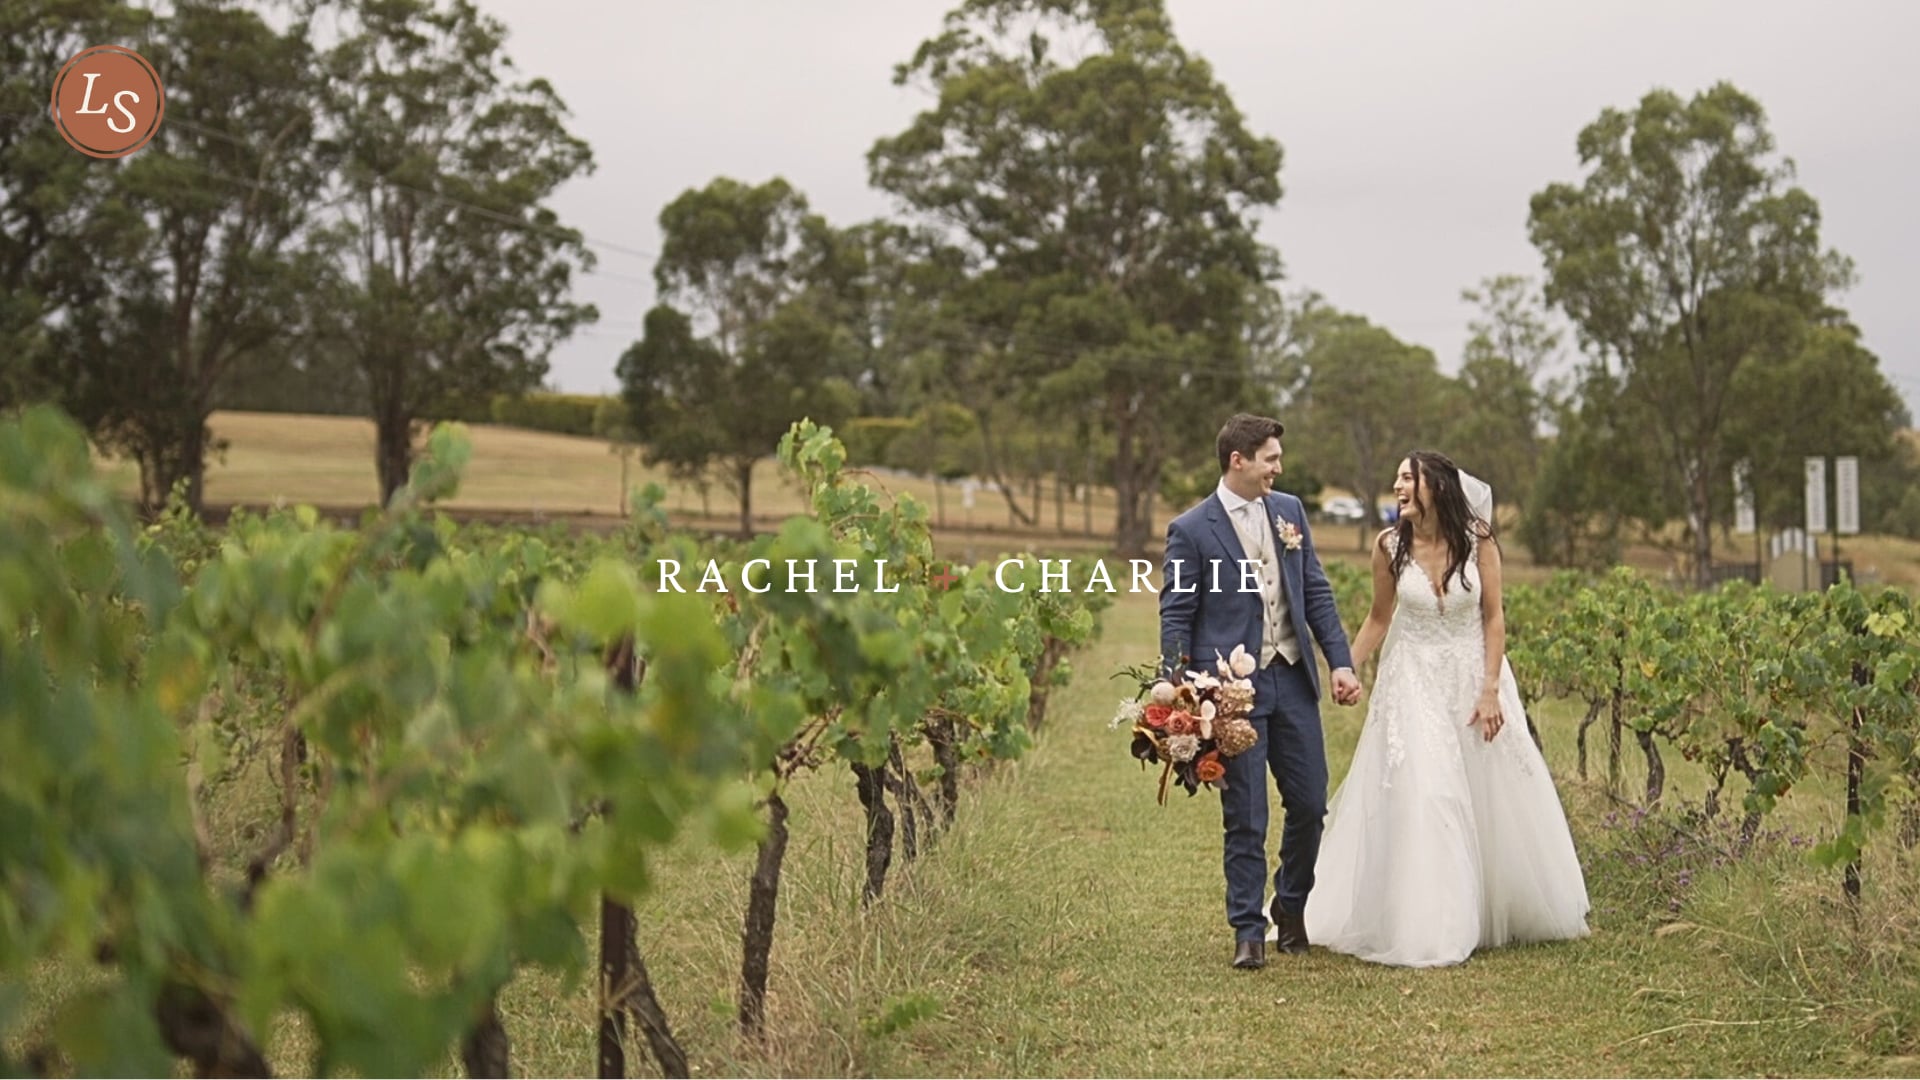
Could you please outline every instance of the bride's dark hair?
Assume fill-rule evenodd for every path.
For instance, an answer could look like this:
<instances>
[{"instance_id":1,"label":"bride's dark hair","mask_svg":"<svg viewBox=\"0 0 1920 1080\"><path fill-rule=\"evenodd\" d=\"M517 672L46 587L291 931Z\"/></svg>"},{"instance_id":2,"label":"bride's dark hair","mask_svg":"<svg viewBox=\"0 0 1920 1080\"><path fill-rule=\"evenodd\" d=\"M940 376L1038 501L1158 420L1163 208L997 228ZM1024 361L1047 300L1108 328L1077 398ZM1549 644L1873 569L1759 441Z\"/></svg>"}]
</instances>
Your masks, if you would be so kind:
<instances>
[{"instance_id":1,"label":"bride's dark hair","mask_svg":"<svg viewBox=\"0 0 1920 1080\"><path fill-rule=\"evenodd\" d=\"M1447 581L1457 574L1465 590L1472 591L1463 569L1473 552L1470 534L1483 540L1493 539L1491 523L1482 521L1471 512L1462 484L1458 466L1445 455L1436 451L1416 450L1406 455L1413 477L1416 494L1424 493L1424 500L1437 519L1438 533L1448 546L1448 563L1440 581L1433 584L1444 594L1447 590ZM1395 527L1396 545L1391 557L1390 572L1396 582L1412 557L1413 523L1402 515Z\"/></svg>"}]
</instances>

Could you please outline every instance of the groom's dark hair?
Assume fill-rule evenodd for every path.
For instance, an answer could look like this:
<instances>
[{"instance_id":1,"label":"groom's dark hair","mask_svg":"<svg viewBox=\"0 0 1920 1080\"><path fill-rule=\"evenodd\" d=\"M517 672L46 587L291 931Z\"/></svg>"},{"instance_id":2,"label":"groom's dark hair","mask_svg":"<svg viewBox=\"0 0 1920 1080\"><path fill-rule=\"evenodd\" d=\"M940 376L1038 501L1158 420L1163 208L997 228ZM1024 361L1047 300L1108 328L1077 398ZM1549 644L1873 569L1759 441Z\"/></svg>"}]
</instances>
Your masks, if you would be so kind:
<instances>
[{"instance_id":1,"label":"groom's dark hair","mask_svg":"<svg viewBox=\"0 0 1920 1080\"><path fill-rule=\"evenodd\" d=\"M1228 470L1232 453L1239 452L1243 458L1251 460L1268 439L1281 437L1285 427L1276 419L1241 412L1229 418L1217 434L1216 447L1220 470L1223 476Z\"/></svg>"}]
</instances>

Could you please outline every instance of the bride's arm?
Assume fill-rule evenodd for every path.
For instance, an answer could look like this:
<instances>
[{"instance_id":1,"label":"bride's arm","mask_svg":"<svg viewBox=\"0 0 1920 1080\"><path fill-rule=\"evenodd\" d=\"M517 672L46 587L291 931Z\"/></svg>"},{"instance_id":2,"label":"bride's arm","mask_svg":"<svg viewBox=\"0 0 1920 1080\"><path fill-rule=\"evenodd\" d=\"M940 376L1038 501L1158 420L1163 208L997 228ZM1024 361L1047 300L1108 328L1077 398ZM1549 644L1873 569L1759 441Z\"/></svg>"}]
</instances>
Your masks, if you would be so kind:
<instances>
[{"instance_id":1,"label":"bride's arm","mask_svg":"<svg viewBox=\"0 0 1920 1080\"><path fill-rule=\"evenodd\" d=\"M1485 680L1483 693L1497 693L1505 647L1505 627L1502 594L1502 562L1498 544L1490 536L1481 538L1476 552L1482 588L1481 605L1485 650Z\"/></svg>"},{"instance_id":2,"label":"bride's arm","mask_svg":"<svg viewBox=\"0 0 1920 1080\"><path fill-rule=\"evenodd\" d=\"M1502 596L1502 565L1498 545L1489 535L1479 537L1477 561L1481 579L1481 608L1484 636L1485 678L1469 726L1478 726L1486 740L1492 740L1504 725L1499 702L1500 676L1504 660L1505 630Z\"/></svg>"},{"instance_id":3,"label":"bride's arm","mask_svg":"<svg viewBox=\"0 0 1920 1080\"><path fill-rule=\"evenodd\" d=\"M1362 626L1352 643L1352 659L1356 669L1365 663L1384 638L1390 624L1394 607L1396 588L1390 569L1390 560L1386 552L1386 539L1391 529L1379 534L1373 547L1372 561L1373 595L1371 606Z\"/></svg>"}]
</instances>

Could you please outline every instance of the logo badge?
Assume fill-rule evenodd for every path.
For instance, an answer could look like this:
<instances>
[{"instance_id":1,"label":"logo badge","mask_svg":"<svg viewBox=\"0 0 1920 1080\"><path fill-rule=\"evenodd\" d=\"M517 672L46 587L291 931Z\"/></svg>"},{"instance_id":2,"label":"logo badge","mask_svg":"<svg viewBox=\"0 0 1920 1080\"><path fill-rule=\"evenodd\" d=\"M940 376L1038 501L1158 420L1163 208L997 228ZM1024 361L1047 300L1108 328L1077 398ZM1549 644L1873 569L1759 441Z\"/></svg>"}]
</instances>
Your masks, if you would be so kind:
<instances>
[{"instance_id":1,"label":"logo badge","mask_svg":"<svg viewBox=\"0 0 1920 1080\"><path fill-rule=\"evenodd\" d=\"M121 158L136 152L152 140L164 115L164 93L156 68L141 55L120 45L101 45L84 50L65 63L54 80L51 98L51 117L66 142L84 154L101 159Z\"/></svg>"}]
</instances>

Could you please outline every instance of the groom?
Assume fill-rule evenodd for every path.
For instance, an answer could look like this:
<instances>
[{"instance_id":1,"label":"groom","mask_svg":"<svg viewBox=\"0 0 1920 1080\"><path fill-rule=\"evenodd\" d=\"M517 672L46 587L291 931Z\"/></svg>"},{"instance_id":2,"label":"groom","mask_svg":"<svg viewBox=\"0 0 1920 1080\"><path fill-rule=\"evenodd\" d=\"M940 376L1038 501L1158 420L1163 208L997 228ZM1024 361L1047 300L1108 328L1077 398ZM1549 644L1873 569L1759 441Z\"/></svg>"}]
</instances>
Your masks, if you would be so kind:
<instances>
[{"instance_id":1,"label":"groom","mask_svg":"<svg viewBox=\"0 0 1920 1080\"><path fill-rule=\"evenodd\" d=\"M1281 422L1270 418L1238 413L1223 425L1215 442L1222 475L1215 492L1169 525L1160 606L1161 665L1171 672L1214 671L1215 660L1242 644L1258 661L1252 722L1260 738L1252 748L1225 761L1227 787L1222 793L1227 916L1235 934L1234 968L1259 968L1265 965L1268 787L1262 765L1273 772L1285 810L1281 855L1271 915L1278 928L1277 948L1303 954L1308 946L1303 917L1323 828L1328 780L1319 710L1320 684L1308 633L1328 659L1335 702L1355 704L1362 694L1329 584L1314 551L1301 501L1270 487L1282 470ZM1242 559L1256 563L1243 576Z\"/></svg>"}]
</instances>

